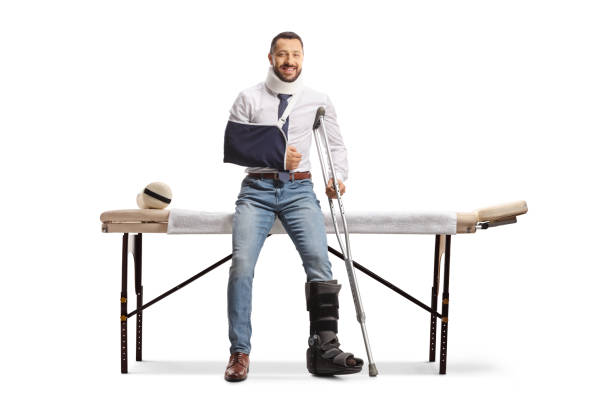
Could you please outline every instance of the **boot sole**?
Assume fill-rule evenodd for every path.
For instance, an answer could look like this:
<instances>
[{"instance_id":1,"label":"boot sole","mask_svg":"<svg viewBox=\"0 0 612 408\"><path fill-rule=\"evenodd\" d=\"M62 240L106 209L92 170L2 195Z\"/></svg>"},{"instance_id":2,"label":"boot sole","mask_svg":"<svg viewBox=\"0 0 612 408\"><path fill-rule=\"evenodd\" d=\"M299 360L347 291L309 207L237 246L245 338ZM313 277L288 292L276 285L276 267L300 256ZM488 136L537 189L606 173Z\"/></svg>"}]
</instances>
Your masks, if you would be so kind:
<instances>
[{"instance_id":1,"label":"boot sole","mask_svg":"<svg viewBox=\"0 0 612 408\"><path fill-rule=\"evenodd\" d=\"M309 348L307 351L307 368L310 373L317 376L324 376L324 377L336 375L342 375L359 373L362 369L363 363L355 366L349 367L334 365L330 360L324 359L319 356Z\"/></svg>"}]
</instances>

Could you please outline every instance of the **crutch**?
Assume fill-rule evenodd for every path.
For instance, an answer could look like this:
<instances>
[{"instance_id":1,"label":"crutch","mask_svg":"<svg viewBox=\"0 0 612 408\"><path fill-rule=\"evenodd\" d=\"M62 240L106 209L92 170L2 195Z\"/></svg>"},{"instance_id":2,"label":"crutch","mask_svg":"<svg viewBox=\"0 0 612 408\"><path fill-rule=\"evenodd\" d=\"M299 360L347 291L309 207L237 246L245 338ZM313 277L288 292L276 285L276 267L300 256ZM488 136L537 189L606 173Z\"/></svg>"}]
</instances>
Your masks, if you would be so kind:
<instances>
[{"instance_id":1,"label":"crutch","mask_svg":"<svg viewBox=\"0 0 612 408\"><path fill-rule=\"evenodd\" d=\"M371 353L365 322L365 316L354 270L350 247L348 228L340 193L335 173L331 152L328 142L324 123L325 111L324 107L319 107L317 111L313 127L313 137L315 141L322 169L324 182L325 184L329 179L327 170L331 170L332 179L338 202L344 230L346 249L341 239L335 215L333 200L328 197L334 229L344 258L356 311L357 316L357 320L360 324L366 349L367 356L369 364L369 376L376 376L378 372ZM324 152L327 152L327 162L324 157ZM322 139L325 150L323 150L320 139Z\"/></svg>"}]
</instances>

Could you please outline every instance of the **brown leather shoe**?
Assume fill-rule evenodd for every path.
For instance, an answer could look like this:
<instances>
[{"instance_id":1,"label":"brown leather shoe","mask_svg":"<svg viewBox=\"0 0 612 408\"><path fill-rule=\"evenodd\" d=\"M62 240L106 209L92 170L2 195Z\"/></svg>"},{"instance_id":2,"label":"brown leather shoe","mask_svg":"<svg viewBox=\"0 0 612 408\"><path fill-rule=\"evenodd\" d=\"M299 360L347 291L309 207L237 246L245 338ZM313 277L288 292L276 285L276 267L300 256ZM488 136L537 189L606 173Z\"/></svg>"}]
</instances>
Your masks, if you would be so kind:
<instances>
[{"instance_id":1,"label":"brown leather shoe","mask_svg":"<svg viewBox=\"0 0 612 408\"><path fill-rule=\"evenodd\" d=\"M249 370L249 355L241 352L236 352L231 354L227 367L225 371L225 380L232 382L241 381L247 379L247 374Z\"/></svg>"}]
</instances>

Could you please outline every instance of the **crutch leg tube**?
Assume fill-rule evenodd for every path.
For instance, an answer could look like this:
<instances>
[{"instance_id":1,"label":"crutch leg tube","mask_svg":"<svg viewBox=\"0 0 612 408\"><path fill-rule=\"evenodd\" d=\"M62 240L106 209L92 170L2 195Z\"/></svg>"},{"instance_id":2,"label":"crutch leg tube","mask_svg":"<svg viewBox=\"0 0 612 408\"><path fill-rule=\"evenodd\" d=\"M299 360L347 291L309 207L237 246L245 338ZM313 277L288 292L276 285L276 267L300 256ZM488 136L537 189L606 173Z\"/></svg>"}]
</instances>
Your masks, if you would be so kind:
<instances>
[{"instance_id":1,"label":"crutch leg tube","mask_svg":"<svg viewBox=\"0 0 612 408\"><path fill-rule=\"evenodd\" d=\"M360 324L369 364L369 376L376 376L378 373L371 351L365 323L365 315L353 265L350 246L349 233L342 200L338 185L330 147L328 141L324 123L325 113L325 109L321 106L317 111L313 127L313 134L322 169L323 177L325 184L331 178L333 182L334 189L336 193L344 234L344 244L341 236L336 217L333 199L328 197L335 233L344 258L356 312L357 320Z\"/></svg>"}]
</instances>

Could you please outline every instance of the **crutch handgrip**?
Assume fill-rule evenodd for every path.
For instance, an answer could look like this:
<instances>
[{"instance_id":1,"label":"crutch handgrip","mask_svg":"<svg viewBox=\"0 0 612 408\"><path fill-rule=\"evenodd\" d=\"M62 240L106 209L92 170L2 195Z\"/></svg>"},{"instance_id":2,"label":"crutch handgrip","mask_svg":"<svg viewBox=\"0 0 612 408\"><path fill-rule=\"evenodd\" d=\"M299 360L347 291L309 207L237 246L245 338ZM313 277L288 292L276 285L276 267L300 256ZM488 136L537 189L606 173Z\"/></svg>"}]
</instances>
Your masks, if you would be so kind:
<instances>
[{"instance_id":1,"label":"crutch handgrip","mask_svg":"<svg viewBox=\"0 0 612 408\"><path fill-rule=\"evenodd\" d=\"M313 130L317 129L320 125L321 121L321 118L325 116L325 108L323 107L319 107L317 110L315 120L313 124Z\"/></svg>"}]
</instances>

